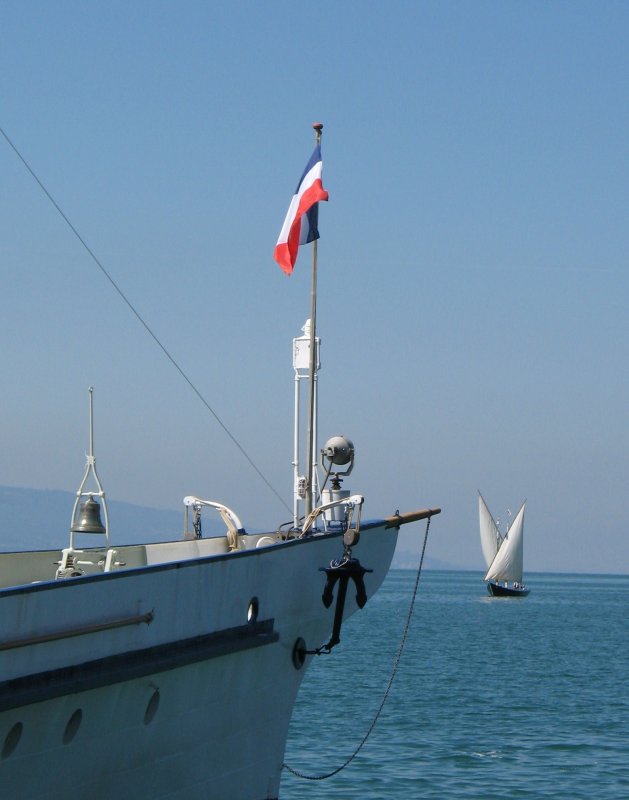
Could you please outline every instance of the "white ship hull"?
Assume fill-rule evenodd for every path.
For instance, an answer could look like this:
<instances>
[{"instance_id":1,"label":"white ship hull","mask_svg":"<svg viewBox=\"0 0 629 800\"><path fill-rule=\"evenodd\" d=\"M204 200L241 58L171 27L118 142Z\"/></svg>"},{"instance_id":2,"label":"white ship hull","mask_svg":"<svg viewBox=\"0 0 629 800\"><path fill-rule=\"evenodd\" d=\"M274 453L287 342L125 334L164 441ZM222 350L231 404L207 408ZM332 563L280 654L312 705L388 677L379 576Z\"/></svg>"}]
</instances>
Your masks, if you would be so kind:
<instances>
[{"instance_id":1,"label":"white ship hull","mask_svg":"<svg viewBox=\"0 0 629 800\"><path fill-rule=\"evenodd\" d=\"M290 274L296 259L294 232L314 243L311 312L300 337L293 339L294 399L293 518L267 535L248 535L236 513L218 501L186 495L183 541L119 547L111 541L106 496L96 471L93 441L93 387L89 388L89 450L71 518L69 546L60 551L0 554L0 800L210 800L270 800L278 797L288 727L299 687L317 648L329 650L339 642L341 622L377 591L390 566L400 525L430 517L440 509L413 512L370 523L360 523L364 498L340 486L354 467L354 444L344 436L333 436L320 451L317 444L319 341L316 331L316 208L328 196L321 183L320 123L314 123L316 147L291 204L276 250L276 261ZM272 487L53 200L53 204L145 329L264 481ZM225 536L202 539L201 510L216 510L227 527ZM308 418L302 427L300 382L308 378ZM80 540L98 535L102 547L84 549ZM319 465L326 472L322 485L318 478ZM32 173L50 200L52 196Z\"/></svg>"},{"instance_id":2,"label":"white ship hull","mask_svg":"<svg viewBox=\"0 0 629 800\"><path fill-rule=\"evenodd\" d=\"M3 795L12 800L142 798L261 800L278 797L284 750L293 704L312 655L295 664L296 644L301 638L311 650L329 641L336 604L326 609L321 598L327 575L320 570L343 553L341 533L321 535L256 548L258 536L243 536L245 548L235 553L211 552L225 548L224 538L122 548L116 553L123 566L108 573L54 581L59 552L0 555L0 671L0 783ZM378 589L389 568L397 538L397 529L384 522L364 526L353 556L372 571L364 576L368 598ZM357 610L354 587L349 581L345 617ZM248 621L250 603L258 608L253 620Z\"/></svg>"}]
</instances>

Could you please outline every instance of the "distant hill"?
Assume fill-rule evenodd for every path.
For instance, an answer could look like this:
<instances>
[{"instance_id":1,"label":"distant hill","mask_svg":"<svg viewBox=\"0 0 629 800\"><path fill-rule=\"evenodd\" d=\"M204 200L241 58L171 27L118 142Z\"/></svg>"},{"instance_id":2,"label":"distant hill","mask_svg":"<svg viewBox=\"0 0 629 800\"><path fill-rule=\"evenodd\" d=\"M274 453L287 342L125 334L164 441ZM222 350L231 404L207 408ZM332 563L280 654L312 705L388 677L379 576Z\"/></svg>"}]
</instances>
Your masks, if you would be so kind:
<instances>
[{"instance_id":1,"label":"distant hill","mask_svg":"<svg viewBox=\"0 0 629 800\"><path fill-rule=\"evenodd\" d=\"M0 486L0 551L54 549L68 546L71 514L76 495L70 492L55 490L38 490ZM115 544L160 541L181 537L183 530L183 507L181 512L143 507L125 502L113 501L107 497L111 542ZM207 515L203 518L204 532L214 536L224 530L222 520Z\"/></svg>"},{"instance_id":2,"label":"distant hill","mask_svg":"<svg viewBox=\"0 0 629 800\"><path fill-rule=\"evenodd\" d=\"M417 552L413 552L405 550L399 550L399 547L395 552L392 564L392 569L411 569L416 570L419 563L420 554ZM466 568L428 556L425 556L424 561L423 568L430 570L461 571Z\"/></svg>"},{"instance_id":3,"label":"distant hill","mask_svg":"<svg viewBox=\"0 0 629 800\"><path fill-rule=\"evenodd\" d=\"M63 548L69 545L70 519L75 499L75 493L57 490L45 490L0 486L0 551L38 550ZM107 499L110 527L110 537L112 544L131 544L145 542L163 541L180 538L183 532L183 511L163 510ZM419 553L397 549L391 567L398 569L416 569L419 562ZM204 535L220 535L225 528L218 516L206 515L203 519ZM423 564L426 569L443 570L459 570L461 567L427 556Z\"/></svg>"}]
</instances>

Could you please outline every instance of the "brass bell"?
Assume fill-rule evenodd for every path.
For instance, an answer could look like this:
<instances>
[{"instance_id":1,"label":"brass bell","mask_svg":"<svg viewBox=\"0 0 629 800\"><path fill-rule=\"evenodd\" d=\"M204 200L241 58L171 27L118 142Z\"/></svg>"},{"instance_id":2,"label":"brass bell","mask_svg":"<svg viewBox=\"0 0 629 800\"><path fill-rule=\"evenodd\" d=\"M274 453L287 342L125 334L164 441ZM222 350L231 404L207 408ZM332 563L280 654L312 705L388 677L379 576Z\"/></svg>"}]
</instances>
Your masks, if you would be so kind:
<instances>
[{"instance_id":1,"label":"brass bell","mask_svg":"<svg viewBox=\"0 0 629 800\"><path fill-rule=\"evenodd\" d=\"M72 532L84 533L105 534L106 530L101 521L100 514L100 505L90 496L85 502L81 504L78 517L71 529Z\"/></svg>"}]
</instances>

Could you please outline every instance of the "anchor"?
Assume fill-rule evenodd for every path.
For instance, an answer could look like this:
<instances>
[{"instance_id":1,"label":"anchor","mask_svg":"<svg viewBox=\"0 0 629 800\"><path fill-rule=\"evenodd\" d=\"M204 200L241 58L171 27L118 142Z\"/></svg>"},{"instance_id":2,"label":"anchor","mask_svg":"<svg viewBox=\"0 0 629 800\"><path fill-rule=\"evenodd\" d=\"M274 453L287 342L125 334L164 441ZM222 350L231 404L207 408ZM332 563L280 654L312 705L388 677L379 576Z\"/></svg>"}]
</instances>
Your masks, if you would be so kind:
<instances>
[{"instance_id":1,"label":"anchor","mask_svg":"<svg viewBox=\"0 0 629 800\"><path fill-rule=\"evenodd\" d=\"M331 562L329 567L319 569L326 572L327 578L322 597L323 604L327 608L331 607L334 597L334 587L338 581L338 589L332 634L329 643L317 649L316 654L329 654L334 646L340 643L340 633L343 619L343 615L349 579L353 580L356 590L356 603L361 610L368 600L364 582L365 573L374 571L362 566L358 559L352 558L347 551L341 559Z\"/></svg>"}]
</instances>

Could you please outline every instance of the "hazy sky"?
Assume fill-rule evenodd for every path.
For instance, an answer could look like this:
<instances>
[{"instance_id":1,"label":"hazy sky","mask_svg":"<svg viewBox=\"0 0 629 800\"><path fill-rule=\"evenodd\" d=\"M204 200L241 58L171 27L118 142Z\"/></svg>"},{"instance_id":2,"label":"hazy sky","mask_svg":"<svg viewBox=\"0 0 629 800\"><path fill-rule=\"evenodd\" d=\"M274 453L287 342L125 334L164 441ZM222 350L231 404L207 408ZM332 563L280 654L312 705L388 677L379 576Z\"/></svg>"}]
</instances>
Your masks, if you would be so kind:
<instances>
[{"instance_id":1,"label":"hazy sky","mask_svg":"<svg viewBox=\"0 0 629 800\"><path fill-rule=\"evenodd\" d=\"M358 460L346 487L366 495L367 518L439 504L444 512L432 525L428 555L462 566L481 569L476 490L480 488L497 518L526 498L525 570L629 571L626 504L628 476L629 252L629 4L625 2L231 2L45 2L5 0L0 7L1 125L94 253L246 452L291 508L293 403L292 343L310 312L310 252L303 247L293 277L286 278L271 257L288 203L313 147L312 122L323 121L324 184L331 198L320 210L318 325L322 344L320 439L342 432L354 440ZM82 476L87 438L87 386L95 385L97 467L109 498L175 509L189 492L230 504L249 528L273 527L291 517L137 321L5 141L0 136L0 311L2 391L0 485L76 490ZM404 548L419 548L422 527L404 535Z\"/></svg>"}]
</instances>

